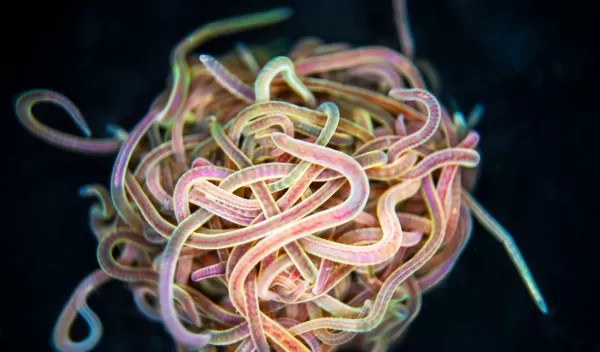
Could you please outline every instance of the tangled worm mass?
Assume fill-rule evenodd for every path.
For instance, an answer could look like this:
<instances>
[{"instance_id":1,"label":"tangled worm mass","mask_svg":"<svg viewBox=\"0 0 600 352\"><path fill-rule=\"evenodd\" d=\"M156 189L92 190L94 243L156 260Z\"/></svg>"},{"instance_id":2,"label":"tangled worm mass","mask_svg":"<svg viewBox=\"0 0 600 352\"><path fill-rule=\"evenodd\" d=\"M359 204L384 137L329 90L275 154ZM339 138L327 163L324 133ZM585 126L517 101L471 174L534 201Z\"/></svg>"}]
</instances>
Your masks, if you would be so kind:
<instances>
[{"instance_id":1,"label":"tangled worm mass","mask_svg":"<svg viewBox=\"0 0 600 352\"><path fill-rule=\"evenodd\" d=\"M95 184L80 188L80 195L97 199L90 211L90 226L98 241L97 256L100 268L81 281L59 317L52 337L56 348L62 351L89 351L97 345L102 335L102 322L86 303L87 296L111 279L126 283L140 312L150 319L162 323L180 350L235 351L333 351L349 343L366 351L384 351L402 337L419 312L423 296L450 273L471 235L473 217L504 245L536 304L545 313L547 307L511 236L471 196L480 157L476 149L480 136L472 129L482 110L476 108L467 120L459 111L449 111L433 94L438 87L434 79L427 87L423 75L432 72L424 65L420 71L413 61L414 52L403 1L395 2L403 55L389 48L376 46L354 48L342 43L327 44L315 38L303 38L283 56L277 56L267 47L247 47L241 44L225 56L191 55L200 44L212 38L279 22L291 15L286 8L209 23L182 40L172 52L170 86L155 99L145 117L130 131L109 125L110 138L94 139L79 109L66 97L50 90L34 90L21 94L15 105L20 122L36 136L59 148L90 154L117 154L109 188ZM84 133L84 138L60 132L38 122L31 107L43 101L61 106ZM90 334L81 341L71 340L70 327L78 314L89 324Z\"/></svg>"}]
</instances>

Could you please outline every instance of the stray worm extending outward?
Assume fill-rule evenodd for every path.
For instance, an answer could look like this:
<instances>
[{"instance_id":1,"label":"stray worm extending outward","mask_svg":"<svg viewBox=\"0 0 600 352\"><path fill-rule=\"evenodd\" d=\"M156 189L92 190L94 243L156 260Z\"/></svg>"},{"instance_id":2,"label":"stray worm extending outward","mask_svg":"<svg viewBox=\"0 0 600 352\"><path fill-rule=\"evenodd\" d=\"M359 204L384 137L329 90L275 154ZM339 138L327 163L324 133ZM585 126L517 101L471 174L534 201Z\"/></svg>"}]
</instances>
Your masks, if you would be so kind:
<instances>
[{"instance_id":1,"label":"stray worm extending outward","mask_svg":"<svg viewBox=\"0 0 600 352\"><path fill-rule=\"evenodd\" d=\"M470 194L481 155L476 150L480 136L472 129L483 111L478 105L467 122L459 111L449 112L435 96L438 79L428 88L414 60L414 48L404 0L393 0L404 55L385 47L352 48L344 43L327 44L315 38L304 38L286 56L271 52L269 48L238 45L235 51L218 59L205 54L193 58L191 52L211 38L281 22L292 14L285 8L209 23L180 41L171 55L172 87L158 97L138 124L129 132L111 125L112 138L94 139L79 109L65 96L45 89L23 93L16 101L16 114L25 128L48 143L67 150L92 154L117 153L109 189L97 184L82 187L80 195L98 199L90 211L90 225L98 242L97 255L100 268L82 281L60 315L52 339L60 351L90 351L100 342L103 328L99 318L86 304L87 296L112 278L126 282L140 311L150 319L162 322L181 352L188 349L239 351L332 351L350 342L365 351L384 350L402 336L421 308L421 296L448 276L470 239L473 217L503 244L540 311L547 313L546 305L512 237ZM62 107L86 136L78 137L46 127L31 113L34 105L49 102ZM81 342L70 339L70 328L79 313L88 324L91 332Z\"/></svg>"}]
</instances>

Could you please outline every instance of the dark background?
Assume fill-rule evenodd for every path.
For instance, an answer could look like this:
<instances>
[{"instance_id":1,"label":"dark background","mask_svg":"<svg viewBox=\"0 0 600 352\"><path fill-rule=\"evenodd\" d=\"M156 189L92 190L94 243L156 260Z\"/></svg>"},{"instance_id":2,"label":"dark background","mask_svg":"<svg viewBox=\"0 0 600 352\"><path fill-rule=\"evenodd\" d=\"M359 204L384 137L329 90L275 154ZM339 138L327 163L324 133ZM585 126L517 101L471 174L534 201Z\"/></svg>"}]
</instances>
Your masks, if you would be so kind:
<instances>
[{"instance_id":1,"label":"dark background","mask_svg":"<svg viewBox=\"0 0 600 352\"><path fill-rule=\"evenodd\" d=\"M597 20L583 2L441 0L409 0L409 13L418 57L429 59L442 74L444 97L453 96L465 111L478 102L485 104L486 112L481 126L482 175L476 196L514 236L548 302L550 314L544 317L537 311L503 249L478 226L456 270L442 286L424 297L423 309L400 350L409 351L599 351L597 291L591 285L600 283L596 261L599 244L595 215L597 180L591 169L597 162L597 109L591 105L596 102L598 81L592 78L596 66L590 48L596 42ZM11 108L17 92L40 87L61 91L79 106L96 136L104 136L104 124L115 123L129 129L143 115L154 96L163 89L169 68L168 55L175 43L198 25L216 19L279 6L279 1L127 1L38 2L18 1L4 7L3 75L3 184L2 258L0 351L49 351L52 327L62 307L79 281L96 267L95 241L87 226L88 201L76 196L79 186L95 182L107 184L113 159L75 155L50 147L28 134L18 123ZM356 45L377 44L398 47L390 0L298 0L282 2L295 10L295 17L282 25L212 42L201 49L214 55L230 48L236 39L255 44L278 38L294 39L312 34L329 41L346 41ZM173 344L160 327L143 319L122 285L113 282L89 299L104 324L105 334L97 351L173 351ZM61 116L42 119L45 123L69 132L78 133L59 108L39 109L41 114Z\"/></svg>"}]
</instances>

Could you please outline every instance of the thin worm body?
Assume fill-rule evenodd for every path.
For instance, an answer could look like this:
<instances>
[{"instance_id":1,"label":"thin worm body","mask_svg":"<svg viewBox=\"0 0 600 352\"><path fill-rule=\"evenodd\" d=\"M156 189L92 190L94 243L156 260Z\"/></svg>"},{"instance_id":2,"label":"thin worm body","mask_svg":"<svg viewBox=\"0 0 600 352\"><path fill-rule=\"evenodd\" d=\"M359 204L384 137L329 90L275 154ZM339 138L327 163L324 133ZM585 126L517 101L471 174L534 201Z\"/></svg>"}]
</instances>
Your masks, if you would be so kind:
<instances>
[{"instance_id":1,"label":"thin worm body","mask_svg":"<svg viewBox=\"0 0 600 352\"><path fill-rule=\"evenodd\" d=\"M94 139L79 109L65 96L45 89L25 92L14 102L18 119L28 131L56 147L88 154L116 153L109 188L97 184L81 187L80 196L93 198L88 221L98 243L96 252L99 268L81 282L61 313L53 333L53 345L61 351L90 351L97 345L103 331L100 319L85 303L89 294L113 278L130 289L140 312L150 320L162 323L179 349L258 351L336 351L346 343L364 351L384 351L405 335L425 302L424 295L450 276L470 240L475 218L504 246L538 308L545 313L549 310L512 236L470 195L482 157L477 149L481 136L474 130L484 111L479 103L466 117L450 102L448 109L435 95L441 85L432 66L416 62L405 1L397 0L393 3L403 54L382 46L352 47L346 43L326 43L317 38L303 38L286 53L271 46L238 46L229 56L189 55L199 45L212 38L280 22L291 15L286 8L209 23L181 40L172 52L170 86L153 101L144 117L130 130L108 125L109 138ZM32 112L36 104L48 102L62 107L82 132L82 138L44 126ZM89 336L73 342L69 331L79 313L90 327ZM429 88L422 76L434 83Z\"/></svg>"}]
</instances>

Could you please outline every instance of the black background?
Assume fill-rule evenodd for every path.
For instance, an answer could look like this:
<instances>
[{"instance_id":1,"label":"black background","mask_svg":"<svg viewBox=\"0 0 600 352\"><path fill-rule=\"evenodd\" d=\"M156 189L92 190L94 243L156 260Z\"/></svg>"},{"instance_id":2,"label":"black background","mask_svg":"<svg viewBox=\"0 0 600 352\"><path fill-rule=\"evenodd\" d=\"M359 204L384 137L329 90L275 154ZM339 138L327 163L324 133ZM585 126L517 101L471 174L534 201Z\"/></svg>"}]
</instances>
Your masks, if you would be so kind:
<instances>
[{"instance_id":1,"label":"black background","mask_svg":"<svg viewBox=\"0 0 600 352\"><path fill-rule=\"evenodd\" d=\"M597 174L591 171L597 162L597 81L593 77L596 63L591 54L598 26L583 1L553 2L535 1L409 0L409 14L415 38L417 56L429 59L442 74L444 97L453 96L465 111L478 102L485 104L486 112L481 125L482 176L475 195L514 236L548 302L550 314L544 317L534 307L502 247L478 227L456 270L442 286L424 297L423 309L400 349L406 351L600 351L597 333L599 311L592 284L599 283L597 252L599 247L597 219ZM31 137L17 122L12 109L15 95L24 90L41 87L63 92L80 107L96 136L104 136L104 125L112 122L131 129L166 82L169 52L178 40L203 22L287 4L295 10L294 18L282 25L212 42L200 50L216 55L230 48L236 39L255 44L278 38L297 39L301 36L316 35L328 41L346 41L355 45L378 44L398 48L390 1L371 0L237 1L133 0L122 2L95 0L76 3L18 1L4 4L3 37L3 97L2 204L2 258L0 351L49 351L51 332L55 319L77 283L96 267L95 241L87 226L88 201L76 196L79 186L95 182L107 184L112 164L112 157L89 157L65 153ZM173 345L160 326L146 321L137 311L122 285L114 282L93 295L89 301L103 321L106 333L97 351L173 351ZM77 134L76 129L58 108L40 108L40 114L49 125ZM76 335L86 333L84 328L76 328Z\"/></svg>"}]
</instances>

